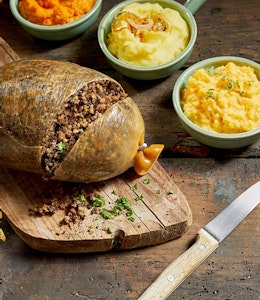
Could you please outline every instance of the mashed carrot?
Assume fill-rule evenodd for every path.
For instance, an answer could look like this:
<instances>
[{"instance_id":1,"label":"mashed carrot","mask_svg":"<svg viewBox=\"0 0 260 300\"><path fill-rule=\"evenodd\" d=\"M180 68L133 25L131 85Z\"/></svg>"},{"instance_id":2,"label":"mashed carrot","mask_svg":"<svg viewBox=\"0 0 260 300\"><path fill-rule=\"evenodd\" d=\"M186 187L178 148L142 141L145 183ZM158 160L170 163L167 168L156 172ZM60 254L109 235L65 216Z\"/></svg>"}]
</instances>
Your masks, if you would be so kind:
<instances>
[{"instance_id":1,"label":"mashed carrot","mask_svg":"<svg viewBox=\"0 0 260 300\"><path fill-rule=\"evenodd\" d=\"M96 0L20 0L18 6L20 14L26 19L31 22L36 24L49 26L54 25L59 25L68 23L77 19L81 17L89 11L95 4Z\"/></svg>"}]
</instances>

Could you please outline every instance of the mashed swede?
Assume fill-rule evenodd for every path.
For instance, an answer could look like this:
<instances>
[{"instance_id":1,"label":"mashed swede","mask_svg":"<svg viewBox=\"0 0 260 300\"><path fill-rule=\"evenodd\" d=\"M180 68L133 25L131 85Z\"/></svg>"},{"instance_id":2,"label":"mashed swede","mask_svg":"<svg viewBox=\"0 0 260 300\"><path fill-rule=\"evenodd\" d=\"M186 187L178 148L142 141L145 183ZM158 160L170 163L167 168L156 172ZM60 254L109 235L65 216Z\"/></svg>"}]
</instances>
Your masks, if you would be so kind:
<instances>
[{"instance_id":1,"label":"mashed swede","mask_svg":"<svg viewBox=\"0 0 260 300\"><path fill-rule=\"evenodd\" d=\"M68 23L77 19L81 17L87 13L95 4L96 0L20 0L18 4L19 11L22 16L29 21L36 24L49 26L54 25L60 25Z\"/></svg>"},{"instance_id":2,"label":"mashed swede","mask_svg":"<svg viewBox=\"0 0 260 300\"><path fill-rule=\"evenodd\" d=\"M133 65L144 66L154 66L166 63L179 55L186 47L189 41L189 28L186 22L177 11L169 8L164 8L156 3L131 3L123 8L123 9L114 19L111 27L111 31L108 36L107 43L108 50L116 57L120 60Z\"/></svg>"},{"instance_id":3,"label":"mashed swede","mask_svg":"<svg viewBox=\"0 0 260 300\"><path fill-rule=\"evenodd\" d=\"M229 61L225 66L216 67L218 68L211 67L207 69L200 69L194 72L193 76L189 78L187 87L182 90L181 97L181 103L184 113L192 122L205 129L213 132L231 134L245 132L260 127L260 83L253 69L247 66L239 66Z\"/></svg>"}]
</instances>

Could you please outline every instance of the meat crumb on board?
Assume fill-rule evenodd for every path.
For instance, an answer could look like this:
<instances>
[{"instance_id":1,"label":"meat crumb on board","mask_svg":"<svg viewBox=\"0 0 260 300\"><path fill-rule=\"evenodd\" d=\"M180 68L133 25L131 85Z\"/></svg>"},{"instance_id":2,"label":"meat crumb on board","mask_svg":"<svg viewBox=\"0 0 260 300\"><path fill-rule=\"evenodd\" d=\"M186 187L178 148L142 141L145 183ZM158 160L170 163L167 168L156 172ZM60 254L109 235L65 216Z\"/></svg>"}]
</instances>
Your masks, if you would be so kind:
<instances>
[{"instance_id":1,"label":"meat crumb on board","mask_svg":"<svg viewBox=\"0 0 260 300\"><path fill-rule=\"evenodd\" d=\"M46 216L50 216L61 210L64 211L65 216L60 221L60 226L67 225L69 226L85 219L87 210L91 210L91 214L98 214L99 212L96 207L93 203L98 199L102 199L103 197L100 192L96 191L89 193L84 188L84 184L73 185L71 188L71 184L66 184L60 183L55 186L53 190L49 190L42 195L43 203L41 206L30 208L28 211L31 216L37 217Z\"/></svg>"},{"instance_id":2,"label":"meat crumb on board","mask_svg":"<svg viewBox=\"0 0 260 300\"><path fill-rule=\"evenodd\" d=\"M112 200L108 195L105 196L97 190L93 190L90 192L87 184L81 183L54 182L53 188L49 188L40 196L42 203L41 205L35 207L29 208L28 212L30 216L36 217L51 216L62 211L64 212L59 222L60 228L65 228L65 226L71 228L76 224L78 224L91 216L93 216L92 220L97 220L102 219L106 220L113 219L120 215L124 215L129 221L134 222L135 220L134 216L133 206L126 196L120 196L113 190L111 193ZM107 233L111 234L113 230L106 228ZM92 228L89 233L93 232Z\"/></svg>"}]
</instances>

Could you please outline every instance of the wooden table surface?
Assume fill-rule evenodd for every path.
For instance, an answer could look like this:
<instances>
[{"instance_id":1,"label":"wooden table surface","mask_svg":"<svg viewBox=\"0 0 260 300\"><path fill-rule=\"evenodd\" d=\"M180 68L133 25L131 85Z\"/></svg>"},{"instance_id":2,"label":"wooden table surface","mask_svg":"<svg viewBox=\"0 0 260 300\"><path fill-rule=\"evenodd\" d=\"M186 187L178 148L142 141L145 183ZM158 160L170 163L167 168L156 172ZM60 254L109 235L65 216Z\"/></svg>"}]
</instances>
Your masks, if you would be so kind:
<instances>
[{"instance_id":1,"label":"wooden table surface","mask_svg":"<svg viewBox=\"0 0 260 300\"><path fill-rule=\"evenodd\" d=\"M112 299L137 299L166 266L188 248L196 236L197 232L243 191L260 179L260 141L247 148L228 150L211 149L198 143L186 135L177 118L172 106L171 95L175 81L185 68L200 60L216 56L226 55L241 56L260 63L260 0L238 0L234 1L220 0L209 0L194 14L198 27L198 37L192 54L184 68L166 79L150 82L137 81L126 78L115 71L109 66L98 45L96 34L98 21L90 30L74 40L56 43L37 40L26 33L15 21L9 9L8 1L4 0L0 5L0 35L14 50L22 58L44 58L70 61L98 70L111 76L121 83L130 96L134 98L143 114L146 125L146 143L165 143L165 149L159 161L174 181L179 186L189 202L193 215L193 224L185 235L177 240L146 248L108 253L69 255L40 253L29 248L14 232L4 217L0 222L0 226L6 234L6 242L0 242L0 300L33 299L87 299L91 300ZM260 239L259 218L260 208L257 207L221 244L217 249L168 299L260 299ZM104 1L100 19L107 10L120 1Z\"/></svg>"}]
</instances>

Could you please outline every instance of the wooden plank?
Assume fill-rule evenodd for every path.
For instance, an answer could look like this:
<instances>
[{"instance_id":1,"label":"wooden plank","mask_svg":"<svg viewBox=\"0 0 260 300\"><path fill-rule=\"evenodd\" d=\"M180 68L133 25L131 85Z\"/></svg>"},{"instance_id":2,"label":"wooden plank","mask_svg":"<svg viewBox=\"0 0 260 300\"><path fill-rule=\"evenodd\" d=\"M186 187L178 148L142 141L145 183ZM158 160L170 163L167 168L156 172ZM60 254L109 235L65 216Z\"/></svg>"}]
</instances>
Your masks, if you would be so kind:
<instances>
[{"instance_id":1,"label":"wooden plank","mask_svg":"<svg viewBox=\"0 0 260 300\"><path fill-rule=\"evenodd\" d=\"M20 58L16 52L0 37L0 67L10 62L15 61L20 59Z\"/></svg>"},{"instance_id":2,"label":"wooden plank","mask_svg":"<svg viewBox=\"0 0 260 300\"><path fill-rule=\"evenodd\" d=\"M157 244L177 238L183 235L191 224L192 218L190 209L185 197L160 165L158 162L147 176L151 181L149 185L144 184L143 177L138 177L132 169L119 177L99 183L85 185L86 190L92 194L98 192L106 200L108 210L115 205L118 197L124 196L132 202L135 221L132 222L122 213L111 220L107 220L97 215L93 215L91 209L86 210L84 220L72 224L61 226L60 221L65 217L65 211L61 210L50 216L33 217L29 215L29 210L43 204L43 195L52 189L53 185L57 185L61 182L43 182L40 175L8 169L0 166L0 207L19 236L29 245L37 250L53 252L97 252L115 249L127 249ZM66 193L70 194L79 184L71 184ZM142 195L144 200L138 201L134 200L138 196ZM130 189L134 184L138 188L135 190ZM108 232L108 228L113 228L113 233ZM116 195L112 192L116 190ZM160 189L160 193L156 192Z\"/></svg>"}]
</instances>

